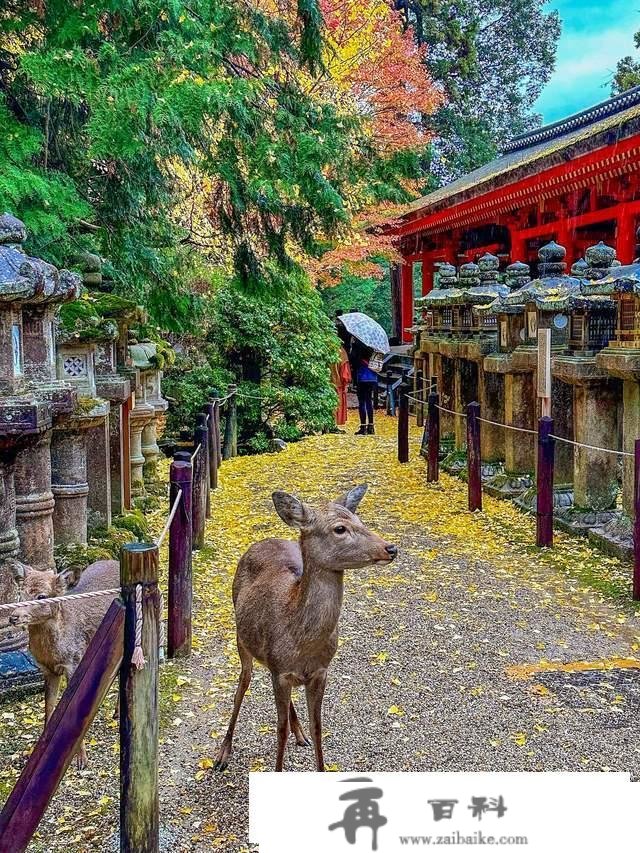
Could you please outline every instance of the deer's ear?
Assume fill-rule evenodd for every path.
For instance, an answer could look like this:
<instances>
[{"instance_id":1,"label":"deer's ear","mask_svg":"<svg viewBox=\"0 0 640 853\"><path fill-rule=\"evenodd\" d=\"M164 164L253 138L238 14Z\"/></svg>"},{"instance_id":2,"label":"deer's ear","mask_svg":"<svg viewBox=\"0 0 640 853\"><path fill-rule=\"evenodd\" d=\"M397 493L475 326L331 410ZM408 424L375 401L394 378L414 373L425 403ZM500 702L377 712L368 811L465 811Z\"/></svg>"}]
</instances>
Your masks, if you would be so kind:
<instances>
[{"instance_id":1,"label":"deer's ear","mask_svg":"<svg viewBox=\"0 0 640 853\"><path fill-rule=\"evenodd\" d=\"M53 595L63 595L73 583L75 575L74 570L66 570L56 575L55 581L53 587Z\"/></svg>"},{"instance_id":2,"label":"deer's ear","mask_svg":"<svg viewBox=\"0 0 640 853\"><path fill-rule=\"evenodd\" d=\"M272 499L276 510L281 519L289 526L301 529L309 525L312 520L312 513L304 503L294 496L283 491L275 491L272 495Z\"/></svg>"},{"instance_id":3,"label":"deer's ear","mask_svg":"<svg viewBox=\"0 0 640 853\"><path fill-rule=\"evenodd\" d=\"M367 490L368 486L367 484L362 484L354 487L345 494L334 501L334 503L345 507L351 512L355 513L357 510L359 505Z\"/></svg>"}]
</instances>

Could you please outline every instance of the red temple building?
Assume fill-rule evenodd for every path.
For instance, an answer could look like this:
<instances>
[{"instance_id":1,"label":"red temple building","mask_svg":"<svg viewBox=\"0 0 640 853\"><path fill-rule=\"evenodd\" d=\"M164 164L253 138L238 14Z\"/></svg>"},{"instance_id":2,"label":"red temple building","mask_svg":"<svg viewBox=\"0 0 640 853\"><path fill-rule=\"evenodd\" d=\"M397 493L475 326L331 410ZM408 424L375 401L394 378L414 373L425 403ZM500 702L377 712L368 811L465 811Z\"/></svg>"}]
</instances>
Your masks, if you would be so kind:
<instances>
[{"instance_id":1,"label":"red temple building","mask_svg":"<svg viewBox=\"0 0 640 853\"><path fill-rule=\"evenodd\" d=\"M569 265L584 254L586 248L601 240L615 247L618 259L624 264L632 262L635 252L635 234L640 216L640 86L561 121L535 129L512 140L499 158L416 201L409 207L396 226L403 262L392 274L395 334L405 342L412 341L413 296L430 292L437 263L445 261L458 266L489 252L500 257L501 270L514 261L528 262L536 274L538 248L553 239L566 248Z\"/></svg>"}]
</instances>

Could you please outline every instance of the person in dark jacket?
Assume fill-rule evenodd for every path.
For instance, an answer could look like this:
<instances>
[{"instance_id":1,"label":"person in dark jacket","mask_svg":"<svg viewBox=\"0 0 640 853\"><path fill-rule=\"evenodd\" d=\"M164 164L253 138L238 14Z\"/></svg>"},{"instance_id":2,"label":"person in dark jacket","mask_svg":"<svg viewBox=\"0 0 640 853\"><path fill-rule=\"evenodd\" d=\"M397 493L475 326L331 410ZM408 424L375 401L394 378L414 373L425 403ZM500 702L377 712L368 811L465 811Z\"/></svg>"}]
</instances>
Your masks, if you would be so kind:
<instances>
[{"instance_id":1,"label":"person in dark jacket","mask_svg":"<svg viewBox=\"0 0 640 853\"><path fill-rule=\"evenodd\" d=\"M360 420L360 425L355 435L374 435L374 408L373 404L374 394L378 379L378 375L369 367L369 361L373 353L371 349L364 346L355 340L352 349L352 356L355 367L355 377L357 385L357 392Z\"/></svg>"}]
</instances>

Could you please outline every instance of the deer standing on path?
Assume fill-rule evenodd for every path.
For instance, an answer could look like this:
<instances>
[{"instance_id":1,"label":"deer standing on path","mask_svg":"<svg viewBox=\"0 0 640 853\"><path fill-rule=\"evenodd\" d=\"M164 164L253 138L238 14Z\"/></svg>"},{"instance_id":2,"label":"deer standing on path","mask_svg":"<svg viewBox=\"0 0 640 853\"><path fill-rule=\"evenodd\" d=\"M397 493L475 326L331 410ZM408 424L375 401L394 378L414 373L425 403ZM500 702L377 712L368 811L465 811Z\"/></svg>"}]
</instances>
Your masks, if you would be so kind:
<instances>
[{"instance_id":1,"label":"deer standing on path","mask_svg":"<svg viewBox=\"0 0 640 853\"><path fill-rule=\"evenodd\" d=\"M392 562L398 549L368 529L354 513L368 488L362 484L350 490L346 495L320 508L312 508L286 492L276 491L272 496L276 511L285 523L300 530L300 542L271 538L252 545L240 559L233 582L233 593L241 671L230 722L215 764L217 770L225 770L232 751L233 734L243 698L251 680L254 658L271 671L277 713L277 746L276 771L282 771L287 738L290 729L299 746L310 745L299 722L291 697L292 686L304 686L318 771L324 771L321 712L328 667L337 650L339 617L342 603L344 570Z\"/></svg>"}]
</instances>

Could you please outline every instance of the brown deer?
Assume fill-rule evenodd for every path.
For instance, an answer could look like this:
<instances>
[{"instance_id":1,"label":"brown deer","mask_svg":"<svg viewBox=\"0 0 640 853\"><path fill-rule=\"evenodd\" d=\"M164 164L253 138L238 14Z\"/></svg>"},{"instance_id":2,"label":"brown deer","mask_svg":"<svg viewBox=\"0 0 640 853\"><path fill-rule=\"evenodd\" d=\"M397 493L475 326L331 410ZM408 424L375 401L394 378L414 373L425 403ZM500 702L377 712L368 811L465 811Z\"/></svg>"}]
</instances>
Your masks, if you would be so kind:
<instances>
[{"instance_id":1,"label":"brown deer","mask_svg":"<svg viewBox=\"0 0 640 853\"><path fill-rule=\"evenodd\" d=\"M64 674L68 682L77 667L111 603L117 594L65 602L65 593L76 578L73 570L57 574L52 571L38 571L26 566L20 597L24 601L41 599L38 604L22 607L18 604L8 620L11 625L28 627L29 648L43 674L45 682L45 726L51 716L57 699L61 679ZM73 594L120 587L119 562L111 560L103 560L92 564L85 569L76 585L68 591ZM86 749L83 742L76 757L78 768L83 769L87 763Z\"/></svg>"},{"instance_id":2,"label":"brown deer","mask_svg":"<svg viewBox=\"0 0 640 853\"><path fill-rule=\"evenodd\" d=\"M352 489L344 496L319 508L312 508L286 492L276 491L272 496L276 511L285 523L300 530L300 542L271 538L252 545L240 559L233 582L233 593L241 671L228 730L220 748L215 767L224 771L232 751L233 735L242 701L251 679L254 658L271 671L277 714L277 746L276 771L282 771L287 738L290 729L299 746L310 745L299 722L291 697L292 687L304 685L318 772L324 770L321 712L328 667L337 650L339 618L342 604L344 571L393 561L398 549L368 529L354 514L368 486L362 485Z\"/></svg>"}]
</instances>

